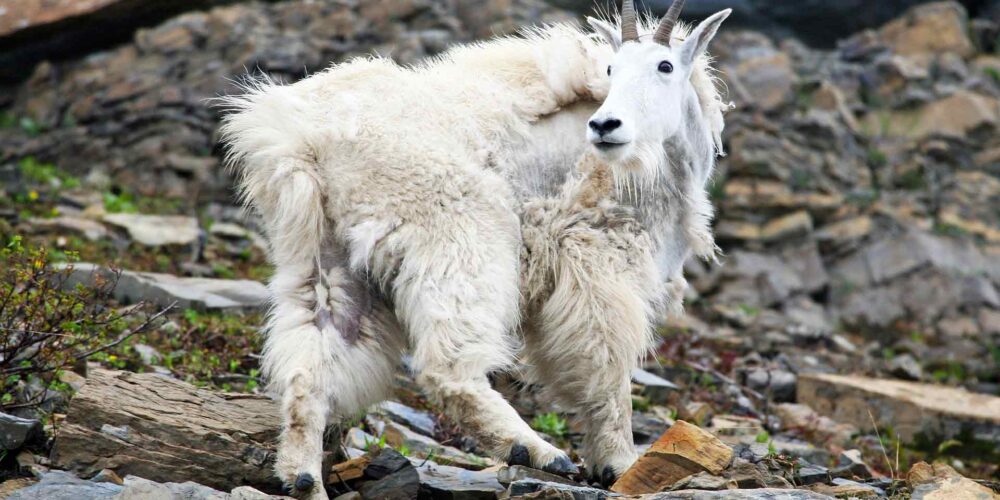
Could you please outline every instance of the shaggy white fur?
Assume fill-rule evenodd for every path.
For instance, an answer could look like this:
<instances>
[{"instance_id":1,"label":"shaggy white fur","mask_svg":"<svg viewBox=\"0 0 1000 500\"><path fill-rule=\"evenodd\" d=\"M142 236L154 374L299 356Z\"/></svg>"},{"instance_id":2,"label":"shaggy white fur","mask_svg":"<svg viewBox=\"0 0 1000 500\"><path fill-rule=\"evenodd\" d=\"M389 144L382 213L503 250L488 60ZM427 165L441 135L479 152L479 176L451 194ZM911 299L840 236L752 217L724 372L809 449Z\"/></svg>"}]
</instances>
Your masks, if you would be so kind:
<instances>
[{"instance_id":1,"label":"shaggy white fur","mask_svg":"<svg viewBox=\"0 0 1000 500\"><path fill-rule=\"evenodd\" d=\"M634 458L629 425L628 372L649 345L650 323L662 295L662 277L676 278L692 242L698 255L711 253L711 241L678 236L678 231L706 232L710 208L700 204L712 160L676 144L641 157L667 185L694 160L700 174L678 187L654 183L670 196L648 196L648 189L626 201L624 187L635 169L611 168L620 190L586 203L597 212L572 215L605 243L592 245L589 234L544 213L564 214L580 197L580 184L561 191L575 202L536 201L542 208L521 210L528 198L557 195L587 146L582 137L587 117L608 94L607 64L614 52L606 41L573 27L558 25L454 49L415 68L402 68L385 59L355 59L288 86L258 78L243 95L220 98L228 112L221 130L246 203L263 216L276 273L270 284L274 300L267 327L262 367L273 391L281 398L284 423L275 471L282 480L309 498L326 498L321 481L302 481L306 474L321 480L322 435L326 423L352 417L385 397L402 352L410 350L419 385L494 456L506 460L515 446L527 448L532 465L566 473L573 466L562 452L540 438L487 381L488 372L510 368L519 344L516 332L525 324L527 356L568 407L578 407L589 424L587 466L623 471ZM718 142L723 108L706 58L700 55L692 71L688 114ZM646 234L650 223L669 225L670 230ZM692 161L665 161L666 151ZM616 254L603 254L608 244L626 249ZM680 209L693 200L694 210Z\"/></svg>"}]
</instances>

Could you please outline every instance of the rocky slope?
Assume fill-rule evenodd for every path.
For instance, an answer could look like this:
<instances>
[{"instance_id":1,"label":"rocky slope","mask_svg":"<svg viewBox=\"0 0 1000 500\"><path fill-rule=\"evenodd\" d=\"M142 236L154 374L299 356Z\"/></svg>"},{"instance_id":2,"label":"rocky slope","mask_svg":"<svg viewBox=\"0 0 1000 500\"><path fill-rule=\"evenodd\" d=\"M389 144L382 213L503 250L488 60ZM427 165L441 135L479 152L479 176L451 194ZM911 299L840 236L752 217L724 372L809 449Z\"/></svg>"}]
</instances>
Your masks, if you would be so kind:
<instances>
[{"instance_id":1,"label":"rocky slope","mask_svg":"<svg viewBox=\"0 0 1000 500\"><path fill-rule=\"evenodd\" d=\"M642 467L657 471L655 489L674 489L655 498L771 498L782 493L802 497L988 495L998 476L1000 433L1000 138L1000 68L995 21L971 18L958 2L919 5L881 26L842 39L830 50L816 50L791 38L777 43L760 31L724 30L711 47L736 108L727 116L726 150L711 190L718 213L715 231L725 254L720 264L688 263L688 314L667 320L655 358L634 375L634 438L651 450ZM114 298L123 304L142 299L181 306L164 323L97 359L107 367L158 373L203 386L170 385L171 389L213 402L224 391L257 392L255 315L269 270L254 219L236 208L214 139L219 117L204 100L234 90L232 79L253 68L290 81L347 58L377 50L407 64L462 42L536 22L575 18L538 0L317 2L293 0L271 3L240 3L184 13L136 33L128 43L81 58L37 64L27 80L0 90L0 237L53 248L53 256L125 267ZM248 478L256 493L171 460L146 468L114 459L160 453L164 444L211 454L213 440L193 440L178 433L199 431L156 416L158 390L129 375L94 375L85 379L65 371L42 411L17 408L17 401L1 400L0 435L1 496L18 489L14 499L52 496L140 498L144 495L244 498L279 493L274 483ZM493 498L499 495L538 498L604 498L607 492L526 469L498 469L401 375L394 405L382 406L343 430L343 448L331 455L331 493L369 497ZM496 383L535 427L569 450L580 443L572 421L512 375L497 374ZM255 436L240 436L226 420L214 423L216 438L260 451L244 455L242 478L266 469L275 422ZM719 453L669 475L667 445L687 439ZM129 380L145 419L136 421L110 403L123 386L112 380ZM30 394L33 381L16 381L17 395ZM78 265L77 282L92 279L88 266Z\"/></svg>"}]
</instances>

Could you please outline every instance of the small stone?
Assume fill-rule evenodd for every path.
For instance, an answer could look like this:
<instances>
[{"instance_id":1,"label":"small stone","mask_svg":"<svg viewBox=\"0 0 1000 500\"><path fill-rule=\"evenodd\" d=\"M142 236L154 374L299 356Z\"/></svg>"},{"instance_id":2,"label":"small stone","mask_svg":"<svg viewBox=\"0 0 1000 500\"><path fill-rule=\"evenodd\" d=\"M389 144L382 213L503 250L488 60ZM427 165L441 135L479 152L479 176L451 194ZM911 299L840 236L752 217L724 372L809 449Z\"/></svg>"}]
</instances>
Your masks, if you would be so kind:
<instances>
[{"instance_id":1,"label":"small stone","mask_svg":"<svg viewBox=\"0 0 1000 500\"><path fill-rule=\"evenodd\" d=\"M360 491L362 498L368 498L384 500L410 500L417 497L420 487L420 477L415 468L407 462L407 467L374 481L367 482L361 487Z\"/></svg>"},{"instance_id":2,"label":"small stone","mask_svg":"<svg viewBox=\"0 0 1000 500\"><path fill-rule=\"evenodd\" d=\"M734 446L734 455L739 458L753 464L759 463L770 455L770 448L768 443L763 443L753 442L751 443L739 443Z\"/></svg>"},{"instance_id":3,"label":"small stone","mask_svg":"<svg viewBox=\"0 0 1000 500\"><path fill-rule=\"evenodd\" d=\"M709 404L702 402L689 402L681 407L678 412L681 417L692 422L702 423L706 423L710 420L713 411L711 406Z\"/></svg>"},{"instance_id":4,"label":"small stone","mask_svg":"<svg viewBox=\"0 0 1000 500\"><path fill-rule=\"evenodd\" d=\"M132 347L139 355L145 365L158 365L163 358L161 354L154 348L145 344L136 344Z\"/></svg>"},{"instance_id":5,"label":"small stone","mask_svg":"<svg viewBox=\"0 0 1000 500\"><path fill-rule=\"evenodd\" d=\"M905 380L920 381L923 377L923 372L921 366L911 354L902 354L894 357L889 361L888 366L889 371L895 376Z\"/></svg>"},{"instance_id":6,"label":"small stone","mask_svg":"<svg viewBox=\"0 0 1000 500\"><path fill-rule=\"evenodd\" d=\"M497 481L502 485L506 487L514 482L526 479L531 479L544 482L570 484L576 484L568 480L568 479L533 468L519 465L501 467L497 472L496 477Z\"/></svg>"},{"instance_id":7,"label":"small stone","mask_svg":"<svg viewBox=\"0 0 1000 500\"><path fill-rule=\"evenodd\" d=\"M633 382L642 386L641 394L649 399L652 404L662 404L666 403L670 393L680 389L677 385L657 375L640 368L636 368L632 370L631 376Z\"/></svg>"},{"instance_id":8,"label":"small stone","mask_svg":"<svg viewBox=\"0 0 1000 500\"><path fill-rule=\"evenodd\" d=\"M196 243L200 233L197 221L194 217L149 215L120 213L105 214L102 221L123 229L129 234L130 238L141 245L152 246L179 245L184 246Z\"/></svg>"},{"instance_id":9,"label":"small stone","mask_svg":"<svg viewBox=\"0 0 1000 500\"><path fill-rule=\"evenodd\" d=\"M794 400L797 381L797 375L786 370L755 368L746 373L745 378L745 385L759 392L771 395L774 401L779 402L789 402Z\"/></svg>"},{"instance_id":10,"label":"small stone","mask_svg":"<svg viewBox=\"0 0 1000 500\"><path fill-rule=\"evenodd\" d=\"M632 430L634 442L638 444L650 444L654 441L673 424L673 420L668 421L655 414L651 414L639 411L633 411L632 418ZM663 407L654 407L654 409L659 408Z\"/></svg>"},{"instance_id":11,"label":"small stone","mask_svg":"<svg viewBox=\"0 0 1000 500\"><path fill-rule=\"evenodd\" d=\"M413 409L405 405L392 401L385 401L379 405L379 409L393 420L410 428L428 437L433 437L435 433L436 425L434 418L430 413Z\"/></svg>"},{"instance_id":12,"label":"small stone","mask_svg":"<svg viewBox=\"0 0 1000 500\"><path fill-rule=\"evenodd\" d=\"M878 488L868 485L844 479L837 478L833 480L834 485L820 484L813 484L810 488L812 491L833 497L845 499L864 498L876 498L884 496L884 491Z\"/></svg>"},{"instance_id":13,"label":"small stone","mask_svg":"<svg viewBox=\"0 0 1000 500\"><path fill-rule=\"evenodd\" d=\"M829 482L830 478L829 470L821 466L812 464L800 458L797 462L799 466L796 468L795 481L796 484L807 485Z\"/></svg>"},{"instance_id":14,"label":"small stone","mask_svg":"<svg viewBox=\"0 0 1000 500\"><path fill-rule=\"evenodd\" d=\"M378 443L379 439L361 429L356 427L351 427L346 433L344 444L345 446L362 450L366 450L370 447Z\"/></svg>"},{"instance_id":15,"label":"small stone","mask_svg":"<svg viewBox=\"0 0 1000 500\"><path fill-rule=\"evenodd\" d=\"M0 450L16 450L22 447L24 444L41 435L42 427L40 421L33 419L29 419L18 417L4 413L0 413Z\"/></svg>"},{"instance_id":16,"label":"small stone","mask_svg":"<svg viewBox=\"0 0 1000 500\"><path fill-rule=\"evenodd\" d=\"M124 484L123 479L116 473L110 469L103 469L89 479L90 481L100 483L108 483L120 485Z\"/></svg>"},{"instance_id":17,"label":"small stone","mask_svg":"<svg viewBox=\"0 0 1000 500\"><path fill-rule=\"evenodd\" d=\"M837 467L830 473L836 477L849 478L854 477L864 479L868 479L874 476L871 470L863 460L861 455L861 451L857 449L851 449L843 452L839 455Z\"/></svg>"},{"instance_id":18,"label":"small stone","mask_svg":"<svg viewBox=\"0 0 1000 500\"><path fill-rule=\"evenodd\" d=\"M683 477L703 471L718 475L729 465L733 456L733 450L711 434L692 424L679 420L665 433L616 481L611 490L618 493L629 494L652 493L675 483Z\"/></svg>"},{"instance_id":19,"label":"small stone","mask_svg":"<svg viewBox=\"0 0 1000 500\"><path fill-rule=\"evenodd\" d=\"M434 439L415 432L407 427L392 421L383 421L369 417L369 422L374 430L385 439L386 444L395 448L405 447L413 452L414 456L425 458L433 456L436 461L443 464L456 466L472 470L480 470L494 464L491 459L464 452L454 447L443 445Z\"/></svg>"},{"instance_id":20,"label":"small stone","mask_svg":"<svg viewBox=\"0 0 1000 500\"><path fill-rule=\"evenodd\" d=\"M243 227L233 223L217 222L212 224L209 230L210 234L224 238L235 240L248 239L251 235L250 231Z\"/></svg>"},{"instance_id":21,"label":"small stone","mask_svg":"<svg viewBox=\"0 0 1000 500\"><path fill-rule=\"evenodd\" d=\"M412 468L410 461L393 449L387 448L381 448L376 453L372 453L372 457L368 465L364 470L364 476L370 479L378 480L386 477L394 473L408 468Z\"/></svg>"},{"instance_id":22,"label":"small stone","mask_svg":"<svg viewBox=\"0 0 1000 500\"><path fill-rule=\"evenodd\" d=\"M327 483L334 484L351 481L363 477L366 469L372 459L369 455L364 455L336 464L332 467L328 476Z\"/></svg>"},{"instance_id":23,"label":"small stone","mask_svg":"<svg viewBox=\"0 0 1000 500\"><path fill-rule=\"evenodd\" d=\"M419 476L421 492L429 492L432 498L473 499L493 499L505 489L498 480L498 474L491 471L471 471L463 468L440 465L430 461L414 460Z\"/></svg>"},{"instance_id":24,"label":"small stone","mask_svg":"<svg viewBox=\"0 0 1000 500\"><path fill-rule=\"evenodd\" d=\"M761 239L766 242L775 242L793 238L807 234L813 230L813 222L811 217L807 211L801 210L796 212L774 219L766 223L761 229Z\"/></svg>"},{"instance_id":25,"label":"small stone","mask_svg":"<svg viewBox=\"0 0 1000 500\"><path fill-rule=\"evenodd\" d=\"M613 496L606 491L588 487L546 482L533 479L524 479L512 483L508 488L506 494L510 499L521 497L584 500L605 500Z\"/></svg>"},{"instance_id":26,"label":"small stone","mask_svg":"<svg viewBox=\"0 0 1000 500\"><path fill-rule=\"evenodd\" d=\"M736 486L735 482L729 479L722 477L713 475L706 472L701 472L687 477L679 481L670 488L670 490L681 490L685 489L704 490L721 490Z\"/></svg>"},{"instance_id":27,"label":"small stone","mask_svg":"<svg viewBox=\"0 0 1000 500\"><path fill-rule=\"evenodd\" d=\"M37 233L48 232L57 232L60 234L71 233L81 235L90 241L97 241L107 237L108 231L106 227L100 223L89 219L77 217L65 216L60 216L49 219L30 219L28 223L32 231Z\"/></svg>"},{"instance_id":28,"label":"small stone","mask_svg":"<svg viewBox=\"0 0 1000 500\"><path fill-rule=\"evenodd\" d=\"M277 498L250 486L241 486L236 488L235 488L230 492L228 500L271 500Z\"/></svg>"}]
</instances>

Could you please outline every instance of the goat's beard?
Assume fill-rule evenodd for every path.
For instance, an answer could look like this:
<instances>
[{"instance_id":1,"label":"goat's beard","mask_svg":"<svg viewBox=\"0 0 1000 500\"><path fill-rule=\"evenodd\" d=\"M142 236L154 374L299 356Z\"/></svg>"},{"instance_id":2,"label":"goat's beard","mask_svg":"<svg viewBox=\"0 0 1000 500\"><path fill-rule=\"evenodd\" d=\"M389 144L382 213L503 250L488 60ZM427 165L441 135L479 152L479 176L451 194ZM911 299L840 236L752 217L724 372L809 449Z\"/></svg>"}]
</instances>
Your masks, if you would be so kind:
<instances>
[{"instance_id":1,"label":"goat's beard","mask_svg":"<svg viewBox=\"0 0 1000 500\"><path fill-rule=\"evenodd\" d=\"M618 158L609 158L609 155L600 155L610 164L615 187L620 199L637 202L643 198L643 194L655 189L662 175L661 170L667 168L667 159L662 144L650 142L635 142L627 144L628 151L621 151Z\"/></svg>"}]
</instances>

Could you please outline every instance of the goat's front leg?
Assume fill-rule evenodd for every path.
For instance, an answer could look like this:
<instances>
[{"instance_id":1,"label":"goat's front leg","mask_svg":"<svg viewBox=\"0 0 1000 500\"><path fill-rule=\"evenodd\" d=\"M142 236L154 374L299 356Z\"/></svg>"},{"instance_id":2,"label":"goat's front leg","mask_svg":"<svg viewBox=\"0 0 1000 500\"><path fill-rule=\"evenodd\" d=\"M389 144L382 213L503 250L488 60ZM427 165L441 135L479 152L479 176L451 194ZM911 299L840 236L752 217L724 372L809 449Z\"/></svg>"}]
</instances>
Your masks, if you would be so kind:
<instances>
[{"instance_id":1,"label":"goat's front leg","mask_svg":"<svg viewBox=\"0 0 1000 500\"><path fill-rule=\"evenodd\" d=\"M625 221L606 219L617 215L602 208L575 208L545 211L545 205L527 208L522 229L527 251L523 253L522 286L526 292L525 355L535 375L561 406L576 413L586 432L583 454L590 473L604 484L610 484L632 464L637 456L632 439L630 386L631 372L651 343L651 318L664 291L656 281L658 274L650 253L648 239Z\"/></svg>"},{"instance_id":2,"label":"goat's front leg","mask_svg":"<svg viewBox=\"0 0 1000 500\"><path fill-rule=\"evenodd\" d=\"M573 410L585 431L583 456L592 477L607 486L631 466L637 457L633 441L631 423L631 371L638 363L638 358L645 345L648 327L644 309L639 298L625 289L617 290L618 300L602 293L596 295L578 288L574 292L557 290L552 299L547 302L526 333L525 353L540 381L562 407Z\"/></svg>"}]
</instances>

